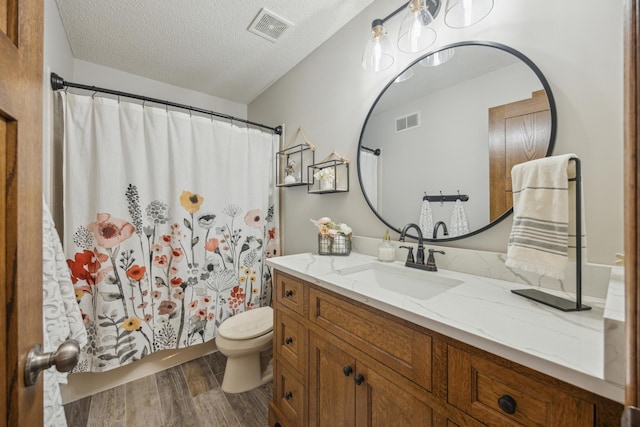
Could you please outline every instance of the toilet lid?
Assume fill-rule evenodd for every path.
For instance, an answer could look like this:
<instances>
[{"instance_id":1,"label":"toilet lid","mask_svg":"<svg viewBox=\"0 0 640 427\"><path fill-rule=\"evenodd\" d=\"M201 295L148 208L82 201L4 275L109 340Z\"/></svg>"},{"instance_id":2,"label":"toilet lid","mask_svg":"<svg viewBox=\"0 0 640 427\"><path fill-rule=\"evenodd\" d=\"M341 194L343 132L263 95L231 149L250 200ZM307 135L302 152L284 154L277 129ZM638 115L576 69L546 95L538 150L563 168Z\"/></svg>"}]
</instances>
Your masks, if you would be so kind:
<instances>
[{"instance_id":1,"label":"toilet lid","mask_svg":"<svg viewBox=\"0 0 640 427\"><path fill-rule=\"evenodd\" d=\"M265 334L269 332L273 329L273 312L272 308L267 306L253 309L240 313L224 321L219 327L218 334L228 339L235 340L240 340L254 338Z\"/></svg>"}]
</instances>

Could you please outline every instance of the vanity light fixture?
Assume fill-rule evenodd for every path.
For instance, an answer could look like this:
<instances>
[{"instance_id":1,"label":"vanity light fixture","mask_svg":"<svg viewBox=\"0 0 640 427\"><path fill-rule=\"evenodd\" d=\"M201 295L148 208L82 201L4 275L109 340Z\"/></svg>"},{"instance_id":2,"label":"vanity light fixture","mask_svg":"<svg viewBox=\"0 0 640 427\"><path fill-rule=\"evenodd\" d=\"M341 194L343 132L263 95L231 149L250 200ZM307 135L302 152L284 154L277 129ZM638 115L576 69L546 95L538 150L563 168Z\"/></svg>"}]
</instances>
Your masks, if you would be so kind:
<instances>
[{"instance_id":1,"label":"vanity light fixture","mask_svg":"<svg viewBox=\"0 0 640 427\"><path fill-rule=\"evenodd\" d=\"M406 8L407 12L401 24L399 32L397 44L400 51L407 53L416 53L425 50L435 42L436 38L436 32L428 26L435 20L428 8L427 4L427 0L410 0Z\"/></svg>"},{"instance_id":2,"label":"vanity light fixture","mask_svg":"<svg viewBox=\"0 0 640 427\"><path fill-rule=\"evenodd\" d=\"M426 50L435 42L437 36L435 30L430 26L437 16L441 5L445 0L410 0L394 11L383 19L375 19L372 23L371 36L368 41L362 59L362 65L365 70L377 72L390 68L394 62L394 56L392 48L383 25L388 20L404 10L406 13L400 26L397 42L397 47L401 52L410 53L415 53ZM451 28L462 28L470 26L484 19L493 8L494 0L446 0L445 24ZM434 58L427 62L433 63L421 63L425 66L435 66L443 63L450 59L455 54L451 51L441 51L438 58Z\"/></svg>"},{"instance_id":3,"label":"vanity light fixture","mask_svg":"<svg viewBox=\"0 0 640 427\"><path fill-rule=\"evenodd\" d=\"M394 62L394 58L390 42L383 27L383 20L377 19L372 22L372 36L368 41L363 55L362 64L363 68L368 71L372 71L376 72L385 70L391 67Z\"/></svg>"},{"instance_id":4,"label":"vanity light fixture","mask_svg":"<svg viewBox=\"0 0 640 427\"><path fill-rule=\"evenodd\" d=\"M464 28L472 25L484 19L491 11L494 4L494 0L447 0L447 3L444 20L446 25L451 28Z\"/></svg>"}]
</instances>

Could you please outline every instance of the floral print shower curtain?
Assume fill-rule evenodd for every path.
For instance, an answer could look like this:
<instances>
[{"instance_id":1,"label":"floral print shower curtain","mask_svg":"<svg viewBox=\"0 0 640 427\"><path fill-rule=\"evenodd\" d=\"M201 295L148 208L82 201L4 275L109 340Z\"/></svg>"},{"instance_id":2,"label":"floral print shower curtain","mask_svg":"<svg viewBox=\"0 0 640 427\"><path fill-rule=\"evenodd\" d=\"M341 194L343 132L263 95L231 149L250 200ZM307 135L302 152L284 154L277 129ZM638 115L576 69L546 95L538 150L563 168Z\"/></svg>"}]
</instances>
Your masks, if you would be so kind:
<instances>
[{"instance_id":1,"label":"floral print shower curtain","mask_svg":"<svg viewBox=\"0 0 640 427\"><path fill-rule=\"evenodd\" d=\"M136 361L155 351L195 345L215 338L218 325L227 318L243 311L269 304L271 297L271 273L264 260L278 252L276 197L274 182L273 156L278 146L278 137L270 133L188 114L103 98L59 93L64 99L64 238L67 261L89 340L74 372L104 371Z\"/></svg>"}]
</instances>

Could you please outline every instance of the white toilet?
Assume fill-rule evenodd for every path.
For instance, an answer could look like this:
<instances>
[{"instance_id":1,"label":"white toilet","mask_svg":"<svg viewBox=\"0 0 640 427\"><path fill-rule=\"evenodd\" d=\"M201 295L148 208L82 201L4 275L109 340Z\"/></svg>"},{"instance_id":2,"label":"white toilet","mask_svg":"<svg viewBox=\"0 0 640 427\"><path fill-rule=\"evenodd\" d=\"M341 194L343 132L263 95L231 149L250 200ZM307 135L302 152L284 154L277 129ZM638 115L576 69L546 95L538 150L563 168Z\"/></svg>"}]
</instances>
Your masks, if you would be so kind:
<instances>
[{"instance_id":1,"label":"white toilet","mask_svg":"<svg viewBox=\"0 0 640 427\"><path fill-rule=\"evenodd\" d=\"M270 355L273 343L273 309L267 306L245 311L227 319L218 327L218 334L215 339L218 350L227 357L226 368L221 388L226 393L241 393L255 388L272 380L273 374L271 363L265 368L261 368L261 355L267 351Z\"/></svg>"}]
</instances>

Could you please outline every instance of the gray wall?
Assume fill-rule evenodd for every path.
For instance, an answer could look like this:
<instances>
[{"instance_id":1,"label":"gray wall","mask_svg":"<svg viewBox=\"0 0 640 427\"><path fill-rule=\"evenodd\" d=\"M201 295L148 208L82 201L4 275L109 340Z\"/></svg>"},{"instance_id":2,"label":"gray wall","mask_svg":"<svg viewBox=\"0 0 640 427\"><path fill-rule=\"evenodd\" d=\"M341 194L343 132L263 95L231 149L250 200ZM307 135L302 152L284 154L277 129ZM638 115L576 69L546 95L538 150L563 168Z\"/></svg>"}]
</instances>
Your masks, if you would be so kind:
<instances>
[{"instance_id":1,"label":"gray wall","mask_svg":"<svg viewBox=\"0 0 640 427\"><path fill-rule=\"evenodd\" d=\"M530 58L541 70L551 85L558 111L558 130L554 154L576 153L583 162L589 262L611 264L615 253L623 251L623 135L622 131L623 101L622 0L610 1L605 8L594 0L542 0L534 2L519 0L497 0L491 15L479 24L463 30L446 28L440 15L434 24L439 37L432 48L466 40L484 40L498 42L515 48ZM286 254L316 250L315 230L308 219L328 216L352 226L356 236L382 237L385 227L370 210L359 187L356 168L356 153L361 127L372 103L389 80L420 55L397 54L393 69L376 74L365 71L359 66L372 19L384 17L400 4L377 0L249 105L249 119L267 123L285 123L288 139L299 125L303 127L308 138L317 146L316 160L335 150L352 160L349 193L308 195L305 186L281 189L285 227L282 231ZM504 252L511 225L511 217L489 230L473 237L442 245ZM387 21L386 27L390 38L394 44L401 19L399 15Z\"/></svg>"}]
</instances>

